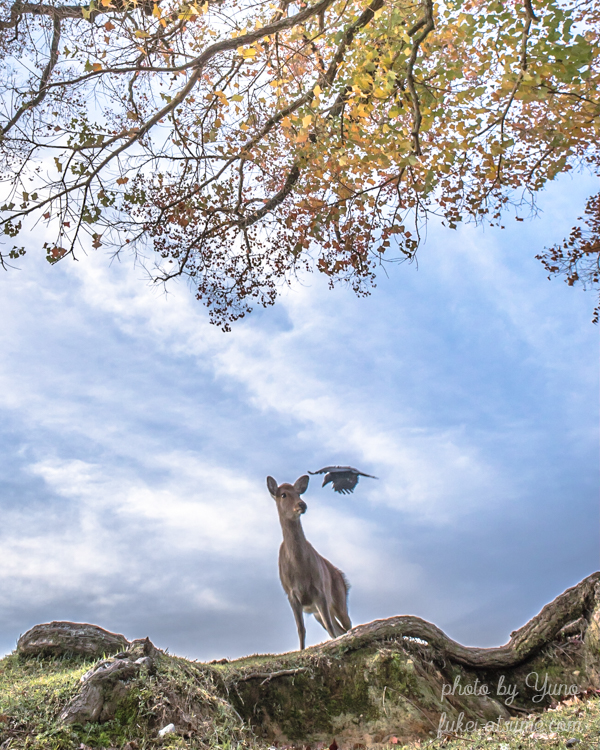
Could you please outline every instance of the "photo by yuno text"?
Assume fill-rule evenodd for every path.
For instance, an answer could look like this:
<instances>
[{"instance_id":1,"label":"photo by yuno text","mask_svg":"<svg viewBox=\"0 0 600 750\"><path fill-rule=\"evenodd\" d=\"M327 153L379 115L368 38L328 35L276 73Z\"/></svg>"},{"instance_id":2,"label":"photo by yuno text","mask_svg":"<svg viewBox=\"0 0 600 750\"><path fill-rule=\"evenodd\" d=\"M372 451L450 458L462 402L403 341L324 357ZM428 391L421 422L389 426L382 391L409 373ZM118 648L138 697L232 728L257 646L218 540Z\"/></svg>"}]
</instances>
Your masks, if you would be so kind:
<instances>
[{"instance_id":1,"label":"photo by yuno text","mask_svg":"<svg viewBox=\"0 0 600 750\"><path fill-rule=\"evenodd\" d=\"M486 682L480 682L477 677L473 683L462 684L461 677L457 676L452 684L446 682L442 687L441 700L449 696L491 696L502 699L506 706L511 706L519 693L517 684L507 682L505 676L501 675L496 686L490 687ZM530 672L525 679L525 686L533 691L533 695L527 696L535 703L541 703L548 695L554 698L561 697L570 697L578 694L582 691L577 684L553 683L549 681L547 673L542 676L536 672Z\"/></svg>"}]
</instances>

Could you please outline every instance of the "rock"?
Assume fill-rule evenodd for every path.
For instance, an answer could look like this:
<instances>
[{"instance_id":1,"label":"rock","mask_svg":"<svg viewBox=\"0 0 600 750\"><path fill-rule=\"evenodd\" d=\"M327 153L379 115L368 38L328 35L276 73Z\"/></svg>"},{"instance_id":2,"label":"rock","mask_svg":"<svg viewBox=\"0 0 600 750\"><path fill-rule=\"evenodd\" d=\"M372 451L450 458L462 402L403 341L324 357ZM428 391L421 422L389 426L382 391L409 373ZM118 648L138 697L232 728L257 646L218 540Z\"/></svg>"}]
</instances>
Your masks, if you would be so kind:
<instances>
[{"instance_id":1,"label":"rock","mask_svg":"<svg viewBox=\"0 0 600 750\"><path fill-rule=\"evenodd\" d=\"M175 724L171 723L162 728L158 733L159 737L162 737L168 734L175 732Z\"/></svg>"},{"instance_id":2,"label":"rock","mask_svg":"<svg viewBox=\"0 0 600 750\"><path fill-rule=\"evenodd\" d=\"M565 742L567 748L570 748L574 746L580 742L580 740L576 738L571 738Z\"/></svg>"},{"instance_id":3,"label":"rock","mask_svg":"<svg viewBox=\"0 0 600 750\"><path fill-rule=\"evenodd\" d=\"M147 656L144 657L141 657L135 660L135 664L145 667L149 670L153 669L154 663L153 659Z\"/></svg>"},{"instance_id":4,"label":"rock","mask_svg":"<svg viewBox=\"0 0 600 750\"><path fill-rule=\"evenodd\" d=\"M569 623L562 627L558 635L563 638L570 637L576 635L582 636L585 631L587 627L587 621L584 616L579 618Z\"/></svg>"},{"instance_id":5,"label":"rock","mask_svg":"<svg viewBox=\"0 0 600 750\"><path fill-rule=\"evenodd\" d=\"M146 638L133 640L129 645L127 655L133 658L148 657L154 658L163 652L154 646L154 645L147 636Z\"/></svg>"},{"instance_id":6,"label":"rock","mask_svg":"<svg viewBox=\"0 0 600 750\"><path fill-rule=\"evenodd\" d=\"M161 653L147 638L133 642L131 649L112 658L102 660L81 677L82 689L67 705L60 716L60 720L66 724L107 721L114 718L118 707L129 691L132 679L138 676L143 668L154 672L155 658ZM139 655L144 650L155 655L155 657Z\"/></svg>"},{"instance_id":7,"label":"rock","mask_svg":"<svg viewBox=\"0 0 600 750\"><path fill-rule=\"evenodd\" d=\"M98 626L85 623L77 623L60 621L36 625L19 638L17 645L17 653L27 656L76 654L96 658L122 651L131 645L123 635L112 633Z\"/></svg>"},{"instance_id":8,"label":"rock","mask_svg":"<svg viewBox=\"0 0 600 750\"><path fill-rule=\"evenodd\" d=\"M81 678L83 685L82 689L67 705L60 716L60 720L66 724L107 721L115 716L118 705L128 692L129 687L126 683L138 674L141 667L128 659L111 660L105 660L88 672Z\"/></svg>"}]
</instances>

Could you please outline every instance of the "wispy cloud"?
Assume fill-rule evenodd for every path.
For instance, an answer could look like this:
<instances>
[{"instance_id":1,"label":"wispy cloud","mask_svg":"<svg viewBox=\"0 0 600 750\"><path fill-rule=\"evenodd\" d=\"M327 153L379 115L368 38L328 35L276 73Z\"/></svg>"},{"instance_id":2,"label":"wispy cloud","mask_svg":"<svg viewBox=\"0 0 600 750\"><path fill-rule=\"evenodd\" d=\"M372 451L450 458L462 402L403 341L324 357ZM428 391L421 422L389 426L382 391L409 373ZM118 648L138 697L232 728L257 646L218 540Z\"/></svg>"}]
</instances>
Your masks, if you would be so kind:
<instances>
[{"instance_id":1,"label":"wispy cloud","mask_svg":"<svg viewBox=\"0 0 600 750\"><path fill-rule=\"evenodd\" d=\"M24 626L38 618L84 618L137 635L155 633L193 656L295 647L294 622L277 578L278 520L264 483L267 473L284 482L329 463L354 464L380 480L362 479L354 495L342 498L312 478L304 524L309 540L350 577L352 617L362 620L410 611L474 637L471 619L481 618L488 643L519 624L531 592L515 584L514 560L529 570L539 596L553 595L595 563L596 541L592 533L597 481L597 368L590 298L546 281L533 256L533 243L550 244L538 226L506 237L468 229L452 234L433 228L419 266L393 269L370 300L356 300L349 291L328 292L322 279L309 277L285 294L277 307L247 319L226 336L208 324L205 313L181 283L166 298L126 262L110 264L99 254L52 268L28 260L23 271L1 278L0 383L0 504L0 623L6 649ZM495 626L487 608L498 607L494 597L503 602ZM557 512L576 495L569 514ZM553 566L540 563L552 551Z\"/></svg>"}]
</instances>

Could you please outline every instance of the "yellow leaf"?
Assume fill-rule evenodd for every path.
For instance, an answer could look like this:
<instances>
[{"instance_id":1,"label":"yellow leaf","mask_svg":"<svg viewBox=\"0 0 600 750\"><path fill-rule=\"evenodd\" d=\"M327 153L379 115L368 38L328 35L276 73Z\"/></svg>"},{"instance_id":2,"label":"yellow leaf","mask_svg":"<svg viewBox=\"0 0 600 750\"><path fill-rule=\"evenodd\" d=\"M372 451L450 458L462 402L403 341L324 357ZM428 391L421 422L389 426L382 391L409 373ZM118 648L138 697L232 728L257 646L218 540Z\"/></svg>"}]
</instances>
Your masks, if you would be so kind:
<instances>
[{"instance_id":1,"label":"yellow leaf","mask_svg":"<svg viewBox=\"0 0 600 750\"><path fill-rule=\"evenodd\" d=\"M313 91L314 93L317 97L320 96L320 95L322 91L321 87L317 84L314 88Z\"/></svg>"},{"instance_id":2,"label":"yellow leaf","mask_svg":"<svg viewBox=\"0 0 600 750\"><path fill-rule=\"evenodd\" d=\"M98 72L102 70L102 65L99 63L94 63L92 66L92 68L94 72Z\"/></svg>"},{"instance_id":3,"label":"yellow leaf","mask_svg":"<svg viewBox=\"0 0 600 750\"><path fill-rule=\"evenodd\" d=\"M242 56L244 59L253 58L257 55L257 50L253 47L249 47L247 48L243 47L239 47L236 51L238 55Z\"/></svg>"},{"instance_id":4,"label":"yellow leaf","mask_svg":"<svg viewBox=\"0 0 600 750\"><path fill-rule=\"evenodd\" d=\"M312 121L312 115L306 115L302 120L302 128L307 129L310 124Z\"/></svg>"},{"instance_id":5,"label":"yellow leaf","mask_svg":"<svg viewBox=\"0 0 600 750\"><path fill-rule=\"evenodd\" d=\"M150 34L144 30L138 29L137 31L136 29L134 36L137 38L146 38L150 37Z\"/></svg>"}]
</instances>

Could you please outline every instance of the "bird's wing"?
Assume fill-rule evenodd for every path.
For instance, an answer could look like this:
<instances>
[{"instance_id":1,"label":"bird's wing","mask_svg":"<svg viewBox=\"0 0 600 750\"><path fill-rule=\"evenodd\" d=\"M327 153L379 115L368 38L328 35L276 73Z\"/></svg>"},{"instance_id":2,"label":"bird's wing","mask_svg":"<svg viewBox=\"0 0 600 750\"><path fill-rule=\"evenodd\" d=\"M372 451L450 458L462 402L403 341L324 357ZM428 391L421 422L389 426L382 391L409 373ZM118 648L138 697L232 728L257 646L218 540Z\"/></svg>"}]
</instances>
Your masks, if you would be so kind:
<instances>
[{"instance_id":1,"label":"bird's wing","mask_svg":"<svg viewBox=\"0 0 600 750\"><path fill-rule=\"evenodd\" d=\"M350 473L359 476L363 476L378 479L375 476L364 473L353 467L347 466L334 466L330 467L327 467L327 470L333 473Z\"/></svg>"},{"instance_id":2,"label":"bird's wing","mask_svg":"<svg viewBox=\"0 0 600 750\"><path fill-rule=\"evenodd\" d=\"M354 476L356 479L352 487L356 486L357 478L358 476L362 476L370 478L378 479L378 477L364 473L355 468L348 466L328 466L314 472L308 471L308 473L312 475L323 474L331 474L332 476L331 481L337 482L338 481L337 477L344 475L350 477Z\"/></svg>"},{"instance_id":3,"label":"bird's wing","mask_svg":"<svg viewBox=\"0 0 600 750\"><path fill-rule=\"evenodd\" d=\"M330 467L330 470L336 470L340 472L349 473L359 476L361 476L378 479L377 477L364 473L353 467L347 466L340 466L338 467Z\"/></svg>"},{"instance_id":4,"label":"bird's wing","mask_svg":"<svg viewBox=\"0 0 600 750\"><path fill-rule=\"evenodd\" d=\"M336 492L343 494L352 493L358 481L358 476L349 472L335 474L332 480L333 487Z\"/></svg>"},{"instance_id":5,"label":"bird's wing","mask_svg":"<svg viewBox=\"0 0 600 750\"><path fill-rule=\"evenodd\" d=\"M308 473L314 475L326 473L335 473L343 471L351 470L351 467L335 466L328 466L314 472L308 471Z\"/></svg>"},{"instance_id":6,"label":"bird's wing","mask_svg":"<svg viewBox=\"0 0 600 750\"><path fill-rule=\"evenodd\" d=\"M347 466L327 466L317 471L308 473L313 475L318 474L329 473L352 472L361 473L351 467Z\"/></svg>"}]
</instances>

